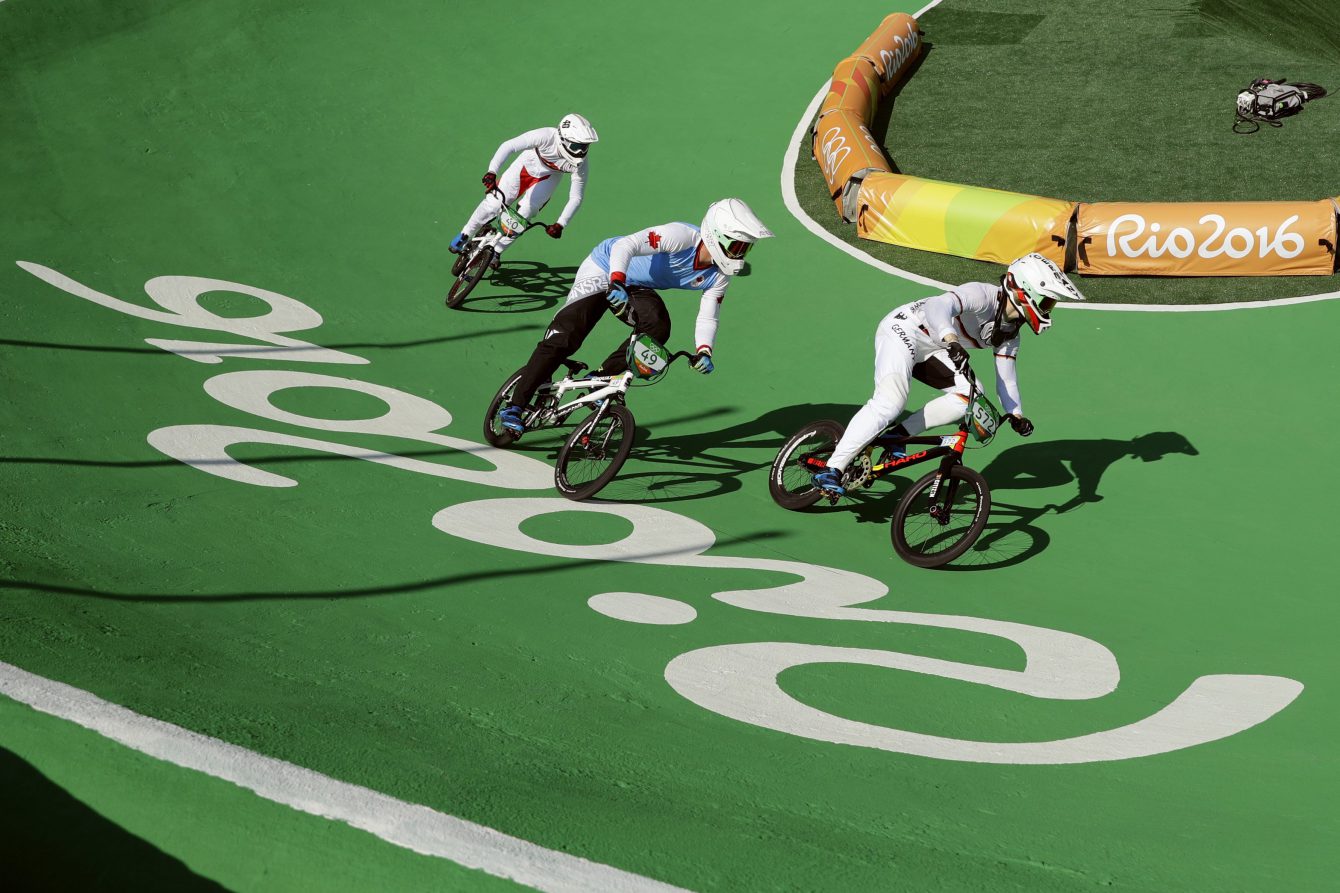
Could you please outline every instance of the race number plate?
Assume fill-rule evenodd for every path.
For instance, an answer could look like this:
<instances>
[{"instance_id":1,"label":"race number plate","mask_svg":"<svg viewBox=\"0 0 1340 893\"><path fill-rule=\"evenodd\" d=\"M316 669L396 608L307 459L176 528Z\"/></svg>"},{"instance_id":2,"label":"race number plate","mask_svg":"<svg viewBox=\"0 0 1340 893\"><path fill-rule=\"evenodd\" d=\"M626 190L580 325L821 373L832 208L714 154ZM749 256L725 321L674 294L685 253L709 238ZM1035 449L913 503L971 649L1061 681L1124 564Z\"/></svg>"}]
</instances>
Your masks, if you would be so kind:
<instances>
[{"instance_id":1,"label":"race number plate","mask_svg":"<svg viewBox=\"0 0 1340 893\"><path fill-rule=\"evenodd\" d=\"M649 381L654 380L664 373L669 363L669 353L666 348L647 335L641 335L630 343L628 355L629 367L638 378Z\"/></svg>"},{"instance_id":2,"label":"race number plate","mask_svg":"<svg viewBox=\"0 0 1340 893\"><path fill-rule=\"evenodd\" d=\"M528 227L529 222L511 207L506 207L500 212L499 221L502 231L508 236L513 237L520 235Z\"/></svg>"},{"instance_id":3,"label":"race number plate","mask_svg":"<svg viewBox=\"0 0 1340 893\"><path fill-rule=\"evenodd\" d=\"M970 429L974 439L981 444L985 444L993 438L997 431L1000 419L989 402L984 398L980 396L970 404L969 417Z\"/></svg>"}]
</instances>

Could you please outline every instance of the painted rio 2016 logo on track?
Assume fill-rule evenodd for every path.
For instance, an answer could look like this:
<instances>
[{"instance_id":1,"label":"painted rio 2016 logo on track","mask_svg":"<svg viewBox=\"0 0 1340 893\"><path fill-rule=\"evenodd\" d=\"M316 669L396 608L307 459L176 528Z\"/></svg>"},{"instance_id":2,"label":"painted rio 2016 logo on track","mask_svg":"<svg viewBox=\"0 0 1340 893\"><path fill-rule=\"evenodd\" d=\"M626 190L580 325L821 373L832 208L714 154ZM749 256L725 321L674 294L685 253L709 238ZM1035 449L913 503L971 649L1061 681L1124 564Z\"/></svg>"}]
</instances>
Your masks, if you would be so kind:
<instances>
[{"instance_id":1,"label":"painted rio 2016 logo on track","mask_svg":"<svg viewBox=\"0 0 1340 893\"><path fill-rule=\"evenodd\" d=\"M665 666L664 680L687 701L739 721L805 738L949 760L1011 764L1068 764L1121 760L1169 752L1224 738L1260 724L1294 701L1304 686L1285 677L1225 674L1198 677L1170 703L1148 717L1122 727L1069 738L1036 742L989 742L936 736L842 718L795 699L778 685L778 675L791 668L820 664L856 664L938 676L1045 699L1078 700L1102 697L1115 690L1121 677L1115 656L1103 645L1079 635L1030 625L981 618L861 607L888 594L884 583L858 573L796 561L713 556L714 532L697 521L666 510L637 505L583 505L552 496L472 500L439 510L430 521L442 533L503 549L564 558L736 571L782 573L797 581L769 588L719 591L712 597L736 608L770 614L860 623L889 623L965 631L1013 641L1027 657L1023 670L1002 669L894 651L787 642L749 642L700 648L678 655ZM282 369L223 372L204 381L204 390L218 402L259 418L325 432L387 435L467 453L490 464L491 470L474 470L259 428L212 424L172 425L148 433L148 442L163 453L213 476L261 487L293 487L298 481L231 459L226 449L240 443L285 445L360 459L406 471L508 490L548 490L552 476L549 466L529 458L440 433L453 419L439 404L394 388L310 371ZM140 319L247 338L259 345L150 338L146 342L196 362L218 364L231 357L299 363L366 365L366 359L292 338L287 333L315 329L323 320L315 310L288 296L238 283L198 277L156 277L144 286L159 308L146 307L106 295L45 266L20 261L21 268L66 293ZM521 530L528 520L545 514L576 511L616 515L632 524L632 532L617 542L598 545L564 545L536 539ZM270 397L293 388L343 389L376 397L387 406L382 416L357 420L323 420L279 409ZM686 623L696 618L696 609L681 600L645 593L594 593L587 604L608 617L638 623ZM268 304L268 313L246 318L219 317L198 304L201 294L219 291L247 294Z\"/></svg>"}]
</instances>

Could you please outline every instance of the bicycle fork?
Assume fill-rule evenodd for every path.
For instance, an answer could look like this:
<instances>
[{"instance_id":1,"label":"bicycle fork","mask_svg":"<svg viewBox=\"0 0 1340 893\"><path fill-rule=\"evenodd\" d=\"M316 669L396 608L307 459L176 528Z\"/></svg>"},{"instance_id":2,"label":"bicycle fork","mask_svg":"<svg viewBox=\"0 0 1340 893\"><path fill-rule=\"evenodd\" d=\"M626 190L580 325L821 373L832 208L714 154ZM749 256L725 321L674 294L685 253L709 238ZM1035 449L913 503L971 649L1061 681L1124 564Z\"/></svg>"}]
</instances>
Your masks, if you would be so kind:
<instances>
[{"instance_id":1,"label":"bicycle fork","mask_svg":"<svg viewBox=\"0 0 1340 893\"><path fill-rule=\"evenodd\" d=\"M952 451L943 459L927 494L929 505L928 514L942 526L950 523L952 510L960 481L950 476L951 469L962 462L962 452L966 443L966 433L961 432L952 446ZM944 488L944 501L937 501L942 486L947 480L947 484Z\"/></svg>"},{"instance_id":2,"label":"bicycle fork","mask_svg":"<svg viewBox=\"0 0 1340 893\"><path fill-rule=\"evenodd\" d=\"M608 398L600 401L589 421L590 427L589 432L581 437L581 445L589 451L593 446L593 435L609 404ZM596 448L602 455L608 446L608 442L614 431L613 425L604 434Z\"/></svg>"}]
</instances>

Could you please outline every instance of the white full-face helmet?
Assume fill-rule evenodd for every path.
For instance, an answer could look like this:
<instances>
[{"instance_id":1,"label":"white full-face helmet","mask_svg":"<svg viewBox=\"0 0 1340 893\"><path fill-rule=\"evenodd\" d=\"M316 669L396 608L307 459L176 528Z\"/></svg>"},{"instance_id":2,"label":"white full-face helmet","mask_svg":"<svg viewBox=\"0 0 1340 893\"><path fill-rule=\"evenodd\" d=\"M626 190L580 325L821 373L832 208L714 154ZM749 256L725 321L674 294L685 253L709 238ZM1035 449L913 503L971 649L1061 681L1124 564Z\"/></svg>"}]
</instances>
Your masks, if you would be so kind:
<instances>
[{"instance_id":1,"label":"white full-face helmet","mask_svg":"<svg viewBox=\"0 0 1340 893\"><path fill-rule=\"evenodd\" d=\"M743 269L745 256L753 242L774 236L743 200L736 198L726 198L713 203L707 210L701 228L701 238L717 268L727 275L736 275Z\"/></svg>"},{"instance_id":2,"label":"white full-face helmet","mask_svg":"<svg viewBox=\"0 0 1340 893\"><path fill-rule=\"evenodd\" d=\"M599 140L597 132L586 118L574 112L563 117L558 126L561 153L569 162L578 163L586 157L589 146Z\"/></svg>"},{"instance_id":3,"label":"white full-face helmet","mask_svg":"<svg viewBox=\"0 0 1340 893\"><path fill-rule=\"evenodd\" d=\"M1084 297L1063 272L1050 260L1038 253L1031 253L1016 260L1009 265L1002 279L1002 288L1004 299L1009 301L1021 315L1023 320L1035 333L1040 334L1051 326L1050 310L1060 300L1084 301Z\"/></svg>"},{"instance_id":4,"label":"white full-face helmet","mask_svg":"<svg viewBox=\"0 0 1340 893\"><path fill-rule=\"evenodd\" d=\"M1257 94L1246 89L1238 94L1236 100L1236 108L1238 116L1244 118L1253 118L1257 113Z\"/></svg>"}]
</instances>

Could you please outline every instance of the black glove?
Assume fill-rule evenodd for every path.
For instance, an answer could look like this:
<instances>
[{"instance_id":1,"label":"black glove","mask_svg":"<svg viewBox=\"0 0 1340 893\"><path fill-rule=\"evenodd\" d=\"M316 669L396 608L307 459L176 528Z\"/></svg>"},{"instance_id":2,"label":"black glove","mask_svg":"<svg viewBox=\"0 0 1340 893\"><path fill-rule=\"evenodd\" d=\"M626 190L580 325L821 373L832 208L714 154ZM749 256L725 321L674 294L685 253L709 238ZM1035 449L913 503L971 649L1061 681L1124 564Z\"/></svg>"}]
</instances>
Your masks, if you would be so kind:
<instances>
[{"instance_id":1,"label":"black glove","mask_svg":"<svg viewBox=\"0 0 1340 893\"><path fill-rule=\"evenodd\" d=\"M490 171L483 176L482 181L486 191L494 189L497 183L497 177L495 173Z\"/></svg>"},{"instance_id":2,"label":"black glove","mask_svg":"<svg viewBox=\"0 0 1340 893\"><path fill-rule=\"evenodd\" d=\"M564 228L562 224L558 223L554 223L546 226L545 231L547 235L554 239L558 239L561 238Z\"/></svg>"},{"instance_id":3,"label":"black glove","mask_svg":"<svg viewBox=\"0 0 1340 893\"><path fill-rule=\"evenodd\" d=\"M1014 431L1019 435L1023 437L1028 437L1033 433L1034 425L1029 419L1020 415L1011 414L1006 417Z\"/></svg>"},{"instance_id":4,"label":"black glove","mask_svg":"<svg viewBox=\"0 0 1340 893\"><path fill-rule=\"evenodd\" d=\"M967 350L958 341L948 342L946 349L948 356L955 370L962 375L969 367L969 355Z\"/></svg>"}]
</instances>

